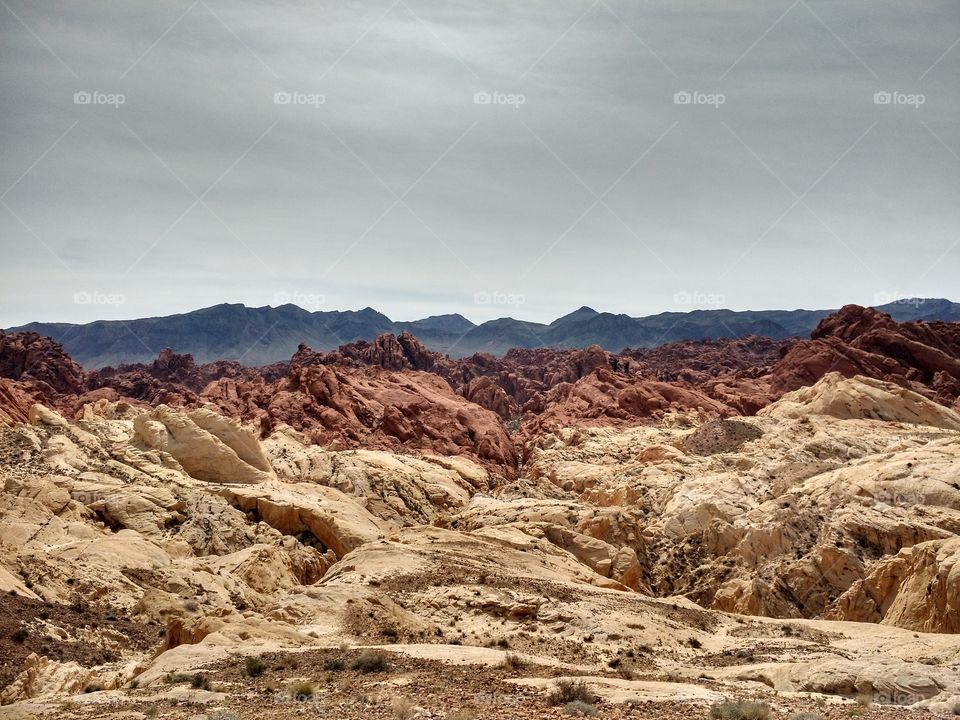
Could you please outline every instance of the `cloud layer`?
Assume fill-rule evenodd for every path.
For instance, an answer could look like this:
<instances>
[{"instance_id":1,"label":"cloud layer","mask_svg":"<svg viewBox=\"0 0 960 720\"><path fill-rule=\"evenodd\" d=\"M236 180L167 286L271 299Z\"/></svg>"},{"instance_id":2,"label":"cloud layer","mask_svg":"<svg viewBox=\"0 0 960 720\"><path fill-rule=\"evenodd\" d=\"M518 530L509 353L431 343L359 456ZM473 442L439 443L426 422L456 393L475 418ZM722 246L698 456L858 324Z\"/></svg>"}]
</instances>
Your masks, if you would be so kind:
<instances>
[{"instance_id":1,"label":"cloud layer","mask_svg":"<svg viewBox=\"0 0 960 720\"><path fill-rule=\"evenodd\" d=\"M80 321L168 314L226 301L265 306L296 295L324 309L375 307L398 320L456 311L478 322L505 314L548 321L582 304L635 315L702 306L753 308L834 307L846 302L875 303L912 295L955 297L960 235L960 93L955 82L960 64L960 8L953 2L841 4L821 1L672 3L619 0L479 3L394 0L358 3L126 2L93 7L64 1L38 4L6 0L0 11L0 132L5 152L0 174L1 327L36 320ZM474 299L510 297L510 306Z\"/></svg>"}]
</instances>

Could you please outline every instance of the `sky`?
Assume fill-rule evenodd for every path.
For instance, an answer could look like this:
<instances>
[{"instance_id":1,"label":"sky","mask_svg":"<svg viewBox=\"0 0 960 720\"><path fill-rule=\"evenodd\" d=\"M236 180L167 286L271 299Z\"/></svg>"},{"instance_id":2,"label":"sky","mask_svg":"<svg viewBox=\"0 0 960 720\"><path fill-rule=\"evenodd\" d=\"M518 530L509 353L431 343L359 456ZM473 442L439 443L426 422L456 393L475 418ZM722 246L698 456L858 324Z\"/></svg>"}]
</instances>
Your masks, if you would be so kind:
<instances>
[{"instance_id":1,"label":"sky","mask_svg":"<svg viewBox=\"0 0 960 720\"><path fill-rule=\"evenodd\" d=\"M312 310L378 309L397 321L456 311L477 322L504 316L547 322L582 305L637 316L669 310L831 308L850 302L876 304L915 296L959 299L960 241L960 3L942 2L795 0L690 2L615 0L276 2L193 0L98 2L0 0L0 328L36 320L73 322L164 315L227 302L259 306L292 302Z\"/></svg>"}]
</instances>

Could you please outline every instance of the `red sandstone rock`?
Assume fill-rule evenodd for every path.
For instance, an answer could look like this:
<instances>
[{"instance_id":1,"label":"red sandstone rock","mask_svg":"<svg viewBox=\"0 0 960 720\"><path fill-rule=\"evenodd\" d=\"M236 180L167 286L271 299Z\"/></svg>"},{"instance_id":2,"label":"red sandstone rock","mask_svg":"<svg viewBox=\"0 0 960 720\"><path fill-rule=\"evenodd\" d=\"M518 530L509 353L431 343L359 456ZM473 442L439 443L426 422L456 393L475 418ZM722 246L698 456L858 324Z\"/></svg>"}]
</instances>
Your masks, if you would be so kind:
<instances>
[{"instance_id":1,"label":"red sandstone rock","mask_svg":"<svg viewBox=\"0 0 960 720\"><path fill-rule=\"evenodd\" d=\"M810 340L796 343L773 369L771 376L771 390L777 395L814 383L831 370L849 377L858 374L899 384L949 406L957 401L960 390L960 323L912 322L898 324L889 316L873 309L850 305L824 319L813 332Z\"/></svg>"},{"instance_id":2,"label":"red sandstone rock","mask_svg":"<svg viewBox=\"0 0 960 720\"><path fill-rule=\"evenodd\" d=\"M84 376L82 368L69 357L60 344L34 333L5 333L0 330L0 377L21 381L35 383L37 388L51 399L63 394L71 394L81 391Z\"/></svg>"}]
</instances>

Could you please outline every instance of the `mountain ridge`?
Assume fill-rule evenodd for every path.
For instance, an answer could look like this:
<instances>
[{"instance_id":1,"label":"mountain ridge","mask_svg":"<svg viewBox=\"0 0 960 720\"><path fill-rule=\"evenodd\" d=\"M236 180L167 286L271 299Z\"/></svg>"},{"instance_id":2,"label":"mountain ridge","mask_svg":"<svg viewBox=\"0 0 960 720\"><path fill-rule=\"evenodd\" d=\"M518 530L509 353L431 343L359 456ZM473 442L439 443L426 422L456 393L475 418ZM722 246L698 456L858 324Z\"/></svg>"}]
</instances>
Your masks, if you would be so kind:
<instances>
[{"instance_id":1,"label":"mountain ridge","mask_svg":"<svg viewBox=\"0 0 960 720\"><path fill-rule=\"evenodd\" d=\"M100 320L84 324L34 322L6 329L13 332L34 332L57 340L84 368L98 368L123 363L150 362L164 348L193 355L199 363L234 359L245 365L261 365L288 359L301 343L326 352L352 342L373 340L378 334L411 331L430 349L458 358L480 352L501 355L511 348L581 348L596 344L613 353L628 347L647 348L678 341L726 338L759 335L777 339L808 336L819 321L837 310L757 310L737 311L722 309L665 312L641 317L597 311L585 305L547 324L504 317L476 324L457 313L436 315L414 321L396 321L370 307L355 311L309 311L292 304L254 308L236 303L224 303L184 313L127 320ZM915 320L960 321L960 304L944 299L917 298L875 306L899 322Z\"/></svg>"}]
</instances>

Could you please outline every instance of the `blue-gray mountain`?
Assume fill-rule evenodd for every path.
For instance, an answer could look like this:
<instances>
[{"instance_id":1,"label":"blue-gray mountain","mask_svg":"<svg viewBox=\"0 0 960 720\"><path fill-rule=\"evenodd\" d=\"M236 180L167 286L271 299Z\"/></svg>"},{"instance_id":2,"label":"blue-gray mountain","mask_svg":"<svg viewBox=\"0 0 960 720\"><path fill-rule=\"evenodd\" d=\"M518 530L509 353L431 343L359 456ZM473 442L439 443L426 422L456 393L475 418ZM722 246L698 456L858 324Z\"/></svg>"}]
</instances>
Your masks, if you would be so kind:
<instances>
[{"instance_id":1,"label":"blue-gray mountain","mask_svg":"<svg viewBox=\"0 0 960 720\"><path fill-rule=\"evenodd\" d=\"M663 313L644 317L598 312L585 306L548 324L503 318L476 325L459 314L440 315L409 322L396 322L369 307L359 311L310 312L294 305L252 308L239 304L223 304L177 315L121 321L99 321L83 324L33 322L10 330L38 332L62 344L71 356L88 369L123 363L151 362L164 347L193 355L199 364L221 359L237 360L246 365L260 365L288 359L302 342L317 350L333 350L345 343L372 339L379 334L410 331L430 349L460 358L484 351L498 356L511 348L560 347L585 347L595 343L614 353L626 347L654 347L674 341L761 335L772 338L807 337L820 320L836 310L769 310L759 311L701 310ZM899 322L914 320L960 321L960 304L943 299L914 299L877 306Z\"/></svg>"}]
</instances>

